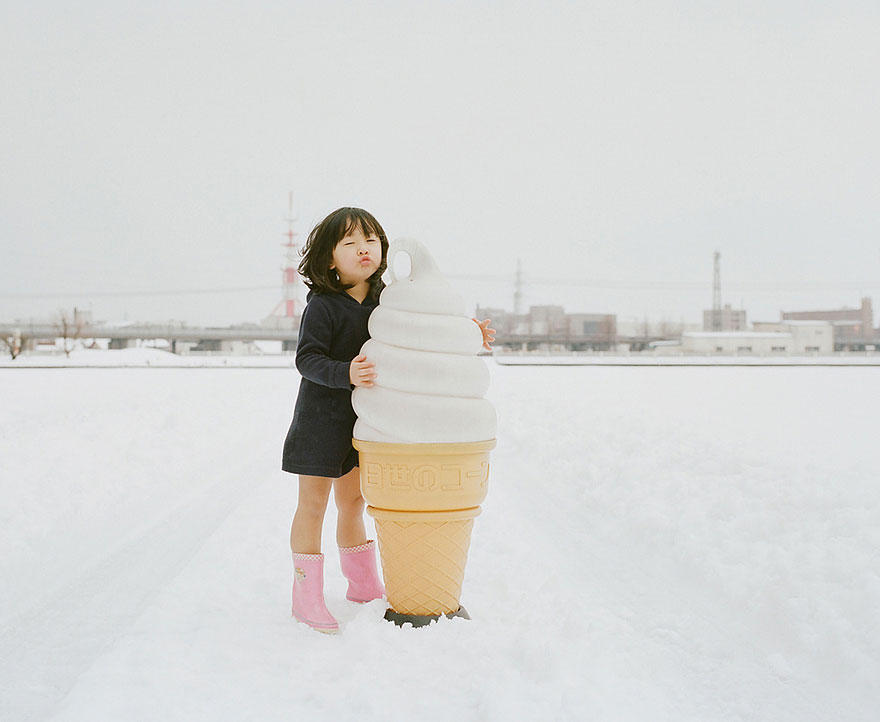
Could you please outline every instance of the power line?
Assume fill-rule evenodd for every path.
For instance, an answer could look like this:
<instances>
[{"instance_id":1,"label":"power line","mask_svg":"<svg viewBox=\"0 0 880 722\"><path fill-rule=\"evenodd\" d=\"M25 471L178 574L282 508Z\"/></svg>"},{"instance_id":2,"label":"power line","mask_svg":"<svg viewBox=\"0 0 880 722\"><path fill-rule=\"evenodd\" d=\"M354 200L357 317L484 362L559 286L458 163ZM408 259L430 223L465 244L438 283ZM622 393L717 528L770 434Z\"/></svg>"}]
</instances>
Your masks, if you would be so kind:
<instances>
[{"instance_id":1,"label":"power line","mask_svg":"<svg viewBox=\"0 0 880 722\"><path fill-rule=\"evenodd\" d=\"M261 291L278 291L278 284L272 285L240 287L230 287L207 289L193 289L120 291L92 291L37 293L14 293L0 292L0 297L9 298L48 298L71 297L93 297L148 296L165 296L195 294L207 294L230 293Z\"/></svg>"},{"instance_id":2,"label":"power line","mask_svg":"<svg viewBox=\"0 0 880 722\"><path fill-rule=\"evenodd\" d=\"M668 280L655 281L649 280L639 280L627 281L600 279L580 279L526 276L524 281L528 285L579 286L597 288L625 290L708 290L711 286L704 281ZM880 290L880 279L872 281L813 282L809 281L728 281L727 286L732 289L746 291L801 291L824 290ZM512 277L505 276L449 275L447 278L461 280L502 281L508 284L512 283Z\"/></svg>"},{"instance_id":3,"label":"power line","mask_svg":"<svg viewBox=\"0 0 880 722\"><path fill-rule=\"evenodd\" d=\"M146 290L103 291L99 290L85 291L35 292L20 293L0 291L0 298L18 299L104 297L163 296L262 292L277 291L278 284L268 285ZM525 277L525 285L544 285L592 288L596 289L638 291L708 291L709 285L702 281L666 280L659 281L641 280L628 281L601 279L585 279L538 277ZM728 288L733 291L759 293L826 291L865 291L880 290L880 280L860 282L852 281L828 282L742 282L728 281ZM464 274L449 274L447 278L460 281L474 281L482 283L500 283L513 285L515 278L511 276Z\"/></svg>"}]
</instances>

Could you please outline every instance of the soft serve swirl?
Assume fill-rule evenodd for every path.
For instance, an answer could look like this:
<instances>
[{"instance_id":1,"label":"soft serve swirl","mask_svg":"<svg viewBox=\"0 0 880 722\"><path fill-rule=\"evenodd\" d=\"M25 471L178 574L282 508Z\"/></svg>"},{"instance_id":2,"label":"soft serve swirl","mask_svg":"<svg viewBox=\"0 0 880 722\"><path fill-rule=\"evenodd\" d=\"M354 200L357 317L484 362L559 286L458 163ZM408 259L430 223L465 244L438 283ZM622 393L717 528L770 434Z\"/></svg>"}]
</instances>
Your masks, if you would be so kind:
<instances>
[{"instance_id":1,"label":"soft serve swirl","mask_svg":"<svg viewBox=\"0 0 880 722\"><path fill-rule=\"evenodd\" d=\"M352 434L359 440L400 443L443 443L481 441L495 438L497 421L494 407L484 396L489 386L489 373L484 361L476 355L482 346L482 332L465 312L463 299L451 288L422 244L412 239L401 239L392 243L388 252L388 270L391 280L380 295L379 304L370 317L368 324L371 337L360 350L375 364L376 378L373 387L356 387L352 393L352 405L358 417ZM393 269L395 254L406 252L411 258L411 274L405 278L398 278Z\"/></svg>"}]
</instances>

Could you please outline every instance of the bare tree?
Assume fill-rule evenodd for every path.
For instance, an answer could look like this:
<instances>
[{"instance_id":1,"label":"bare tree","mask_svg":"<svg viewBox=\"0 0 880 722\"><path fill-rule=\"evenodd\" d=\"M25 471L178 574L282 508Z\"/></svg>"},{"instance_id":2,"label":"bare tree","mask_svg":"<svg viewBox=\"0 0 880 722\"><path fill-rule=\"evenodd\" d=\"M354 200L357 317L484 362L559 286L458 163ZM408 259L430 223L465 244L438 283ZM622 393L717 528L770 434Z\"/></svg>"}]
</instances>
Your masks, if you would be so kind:
<instances>
[{"instance_id":1,"label":"bare tree","mask_svg":"<svg viewBox=\"0 0 880 722\"><path fill-rule=\"evenodd\" d=\"M659 331L661 336L665 339L670 339L677 336L680 336L683 330L682 324L671 321L664 317L661 322Z\"/></svg>"},{"instance_id":2,"label":"bare tree","mask_svg":"<svg viewBox=\"0 0 880 722\"><path fill-rule=\"evenodd\" d=\"M17 328L12 335L6 335L0 336L0 340L5 344L13 360L21 353L21 335Z\"/></svg>"},{"instance_id":3,"label":"bare tree","mask_svg":"<svg viewBox=\"0 0 880 722\"><path fill-rule=\"evenodd\" d=\"M63 340L63 348L66 356L69 357L70 353L75 347L76 340L81 337L84 325L83 320L77 316L76 309L72 315L67 311L62 309L57 312L54 325L59 335Z\"/></svg>"}]
</instances>

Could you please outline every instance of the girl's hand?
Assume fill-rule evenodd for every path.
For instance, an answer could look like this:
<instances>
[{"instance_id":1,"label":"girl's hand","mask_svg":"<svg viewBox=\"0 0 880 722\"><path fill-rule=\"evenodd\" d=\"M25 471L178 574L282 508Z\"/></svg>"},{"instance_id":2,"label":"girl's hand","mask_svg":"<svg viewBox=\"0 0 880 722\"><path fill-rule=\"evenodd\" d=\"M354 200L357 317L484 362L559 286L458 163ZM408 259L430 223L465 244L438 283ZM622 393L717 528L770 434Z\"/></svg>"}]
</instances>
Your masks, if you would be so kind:
<instances>
[{"instance_id":1,"label":"girl's hand","mask_svg":"<svg viewBox=\"0 0 880 722\"><path fill-rule=\"evenodd\" d=\"M360 354L353 359L350 365L350 379L352 384L356 386L372 387L374 385L373 380L376 376L374 369L375 363L366 360L366 355Z\"/></svg>"},{"instance_id":2,"label":"girl's hand","mask_svg":"<svg viewBox=\"0 0 880 722\"><path fill-rule=\"evenodd\" d=\"M490 344L494 341L495 329L490 328L488 327L491 321L489 318L481 322L474 318L471 319L479 326L483 336L483 349L491 350Z\"/></svg>"}]
</instances>

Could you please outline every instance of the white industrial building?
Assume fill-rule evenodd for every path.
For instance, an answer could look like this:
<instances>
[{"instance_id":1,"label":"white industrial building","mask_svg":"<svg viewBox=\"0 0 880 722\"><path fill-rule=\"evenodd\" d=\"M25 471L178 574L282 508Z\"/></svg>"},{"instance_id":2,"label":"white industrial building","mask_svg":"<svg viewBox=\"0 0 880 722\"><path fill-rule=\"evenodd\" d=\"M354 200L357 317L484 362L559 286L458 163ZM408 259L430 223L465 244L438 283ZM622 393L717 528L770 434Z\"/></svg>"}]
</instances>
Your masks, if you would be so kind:
<instances>
[{"instance_id":1,"label":"white industrial building","mask_svg":"<svg viewBox=\"0 0 880 722\"><path fill-rule=\"evenodd\" d=\"M754 331L791 333L793 346L791 350L792 353L813 353L828 354L834 352L834 323L823 320L785 320L776 322L753 322Z\"/></svg>"},{"instance_id":2,"label":"white industrial building","mask_svg":"<svg viewBox=\"0 0 880 722\"><path fill-rule=\"evenodd\" d=\"M704 332L687 332L682 334L681 351L685 353L704 354L788 355L795 354L831 354L834 348L833 325L826 321L781 321L779 322L754 322L754 331Z\"/></svg>"}]
</instances>

